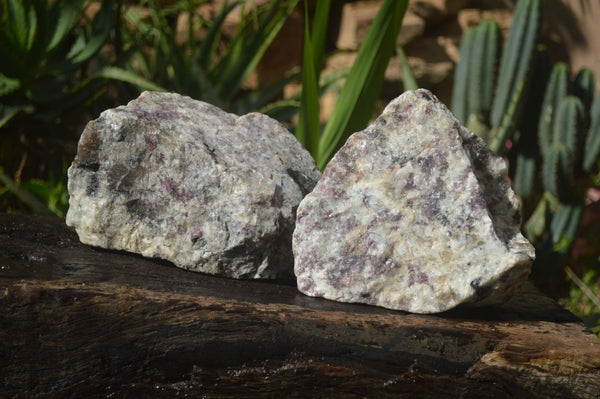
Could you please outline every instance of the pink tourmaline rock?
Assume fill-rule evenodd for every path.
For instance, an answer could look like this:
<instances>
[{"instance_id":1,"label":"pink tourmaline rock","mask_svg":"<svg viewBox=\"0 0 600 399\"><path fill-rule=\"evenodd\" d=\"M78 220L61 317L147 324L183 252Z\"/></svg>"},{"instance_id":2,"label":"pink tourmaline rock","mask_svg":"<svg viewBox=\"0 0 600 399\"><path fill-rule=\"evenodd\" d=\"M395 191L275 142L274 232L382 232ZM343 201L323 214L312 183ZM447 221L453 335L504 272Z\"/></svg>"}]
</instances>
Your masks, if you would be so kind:
<instances>
[{"instance_id":1,"label":"pink tourmaline rock","mask_svg":"<svg viewBox=\"0 0 600 399\"><path fill-rule=\"evenodd\" d=\"M425 89L405 93L390 103L374 123L363 131L353 134L328 165L316 187L299 205L293 244L298 289L305 294L345 302L357 302L419 313L441 312L467 302L491 303L506 300L528 276L535 250L519 231L519 203L509 185L505 161L491 151L482 140L462 126L444 105Z\"/></svg>"}]
</instances>

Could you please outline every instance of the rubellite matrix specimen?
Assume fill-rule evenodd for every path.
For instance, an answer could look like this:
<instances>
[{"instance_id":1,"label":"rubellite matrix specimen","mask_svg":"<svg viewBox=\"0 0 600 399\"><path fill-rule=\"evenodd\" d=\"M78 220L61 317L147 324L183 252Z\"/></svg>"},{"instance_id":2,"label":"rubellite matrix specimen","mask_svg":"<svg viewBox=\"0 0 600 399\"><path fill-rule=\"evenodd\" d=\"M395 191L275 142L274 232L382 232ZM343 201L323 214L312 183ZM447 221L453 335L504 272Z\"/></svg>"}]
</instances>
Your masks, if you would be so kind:
<instances>
[{"instance_id":1,"label":"rubellite matrix specimen","mask_svg":"<svg viewBox=\"0 0 600 399\"><path fill-rule=\"evenodd\" d=\"M291 242L296 209L301 199L314 187L320 175L313 160L291 133L276 121L264 115L253 113L239 117L225 112L214 106L172 93L145 92L127 105L103 112L99 118L88 124L79 141L77 156L68 171L70 202L66 223L74 227L83 243L111 249L119 249L168 260L185 269L237 278L293 278L293 261Z\"/></svg>"},{"instance_id":2,"label":"rubellite matrix specimen","mask_svg":"<svg viewBox=\"0 0 600 399\"><path fill-rule=\"evenodd\" d=\"M414 92L406 92L391 102L375 122L363 131L353 134L328 165L316 187L299 205L293 241L298 289L305 294L345 302L357 302L418 313L442 312L465 302L491 303L506 300L529 273L535 250L519 231L519 203L508 183L506 163L491 151L482 140L462 126L444 105L428 91L420 89Z\"/></svg>"}]
</instances>

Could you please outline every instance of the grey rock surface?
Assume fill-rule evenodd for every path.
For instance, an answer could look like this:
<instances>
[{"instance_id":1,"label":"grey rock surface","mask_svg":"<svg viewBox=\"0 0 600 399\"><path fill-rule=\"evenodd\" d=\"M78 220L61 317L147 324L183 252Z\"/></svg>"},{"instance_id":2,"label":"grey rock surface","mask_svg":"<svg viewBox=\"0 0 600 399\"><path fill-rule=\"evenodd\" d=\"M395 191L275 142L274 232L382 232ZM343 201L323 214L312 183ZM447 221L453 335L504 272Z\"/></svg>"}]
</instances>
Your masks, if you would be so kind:
<instances>
[{"instance_id":1,"label":"grey rock surface","mask_svg":"<svg viewBox=\"0 0 600 399\"><path fill-rule=\"evenodd\" d=\"M293 241L298 289L305 294L345 302L356 302L419 313L441 312L467 302L490 303L506 300L528 276L535 249L519 232L519 203L508 183L506 163L491 151L481 139L462 126L444 105L425 89L403 94L389 104L375 122L363 131L353 134L328 165L316 187L299 205Z\"/></svg>"},{"instance_id":2,"label":"grey rock surface","mask_svg":"<svg viewBox=\"0 0 600 399\"><path fill-rule=\"evenodd\" d=\"M145 92L127 105L105 111L97 120L89 122L80 139L77 155L68 171L68 185L70 204L66 222L74 227L83 243L105 248L124 250L167 260L182 268L212 274L237 278L293 278L293 261L291 242L296 209L301 199L314 187L320 175L311 157L289 131L276 121L262 114L253 113L238 117L209 104L171 93Z\"/></svg>"}]
</instances>

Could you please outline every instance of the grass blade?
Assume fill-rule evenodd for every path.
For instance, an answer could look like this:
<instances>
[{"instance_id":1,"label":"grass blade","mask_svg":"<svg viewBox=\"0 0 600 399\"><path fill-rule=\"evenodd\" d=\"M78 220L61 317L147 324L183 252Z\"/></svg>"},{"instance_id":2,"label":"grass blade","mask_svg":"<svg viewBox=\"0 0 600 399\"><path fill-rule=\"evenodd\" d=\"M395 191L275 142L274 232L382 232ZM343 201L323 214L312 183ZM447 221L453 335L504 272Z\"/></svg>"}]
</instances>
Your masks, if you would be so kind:
<instances>
[{"instance_id":1,"label":"grass blade","mask_svg":"<svg viewBox=\"0 0 600 399\"><path fill-rule=\"evenodd\" d=\"M119 81L129 83L137 87L142 90L163 91L167 91L166 89L146 79L135 73L118 67L106 66L96 73L96 76L100 78L105 78Z\"/></svg>"}]
</instances>

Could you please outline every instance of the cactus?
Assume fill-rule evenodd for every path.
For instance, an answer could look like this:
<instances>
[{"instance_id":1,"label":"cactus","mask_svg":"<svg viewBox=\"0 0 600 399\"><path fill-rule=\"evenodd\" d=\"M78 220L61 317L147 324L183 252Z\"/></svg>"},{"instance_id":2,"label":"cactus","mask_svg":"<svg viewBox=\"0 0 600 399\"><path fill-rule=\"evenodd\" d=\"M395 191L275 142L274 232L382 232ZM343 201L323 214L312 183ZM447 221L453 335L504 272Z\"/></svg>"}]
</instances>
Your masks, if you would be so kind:
<instances>
[{"instance_id":1,"label":"cactus","mask_svg":"<svg viewBox=\"0 0 600 399\"><path fill-rule=\"evenodd\" d=\"M472 114L476 114L480 120L485 120L490 112L493 99L494 84L496 71L497 58L500 42L500 29L497 23L490 20L486 20L477 27L473 41L471 52L471 56L472 60L470 66L471 81L468 88L468 103Z\"/></svg>"},{"instance_id":2,"label":"cactus","mask_svg":"<svg viewBox=\"0 0 600 399\"><path fill-rule=\"evenodd\" d=\"M469 70L471 57L471 49L476 30L476 28L469 28L464 34L460 44L460 59L455 70L455 81L453 90L452 105L452 110L454 114L461 123L465 125L469 116L470 112L468 105Z\"/></svg>"},{"instance_id":3,"label":"cactus","mask_svg":"<svg viewBox=\"0 0 600 399\"><path fill-rule=\"evenodd\" d=\"M495 22L487 20L483 22L476 28L471 28L465 33L460 46L460 59L455 72L455 83L452 102L452 110L460 121L486 141L495 152L504 152L505 143L514 133L528 90L528 77L535 52L539 27L539 0L520 0L516 7L513 21L501 59L498 77L497 73L501 41L499 27Z\"/></svg>"},{"instance_id":4,"label":"cactus","mask_svg":"<svg viewBox=\"0 0 600 399\"><path fill-rule=\"evenodd\" d=\"M537 179L540 166L541 154L538 145L537 128L545 91L551 68L549 55L544 46L538 46L534 60L529 96L527 100L527 112L523 112L518 124L519 136L514 149L516 157L510 160L514 167L513 179L515 192L523 199L528 199L523 203L529 207L522 210L524 214L530 214L534 209L534 205L539 195L541 183Z\"/></svg>"},{"instance_id":5,"label":"cactus","mask_svg":"<svg viewBox=\"0 0 600 399\"><path fill-rule=\"evenodd\" d=\"M546 88L541 110L541 114L539 119L538 128L539 144L543 155L547 154L552 142L553 118L560 102L567 95L568 81L568 68L565 63L559 62L553 68Z\"/></svg>"},{"instance_id":6,"label":"cactus","mask_svg":"<svg viewBox=\"0 0 600 399\"><path fill-rule=\"evenodd\" d=\"M554 245L554 250L559 253L563 254L567 252L569 248L580 222L582 214L583 208L582 204L571 204L561 204L553 217L550 227L550 237Z\"/></svg>"},{"instance_id":7,"label":"cactus","mask_svg":"<svg viewBox=\"0 0 600 399\"><path fill-rule=\"evenodd\" d=\"M579 72L575 78L573 83L572 92L581 99L585 108L589 109L592 103L594 97L595 87L595 82L594 75L593 71L588 68L582 68Z\"/></svg>"},{"instance_id":8,"label":"cactus","mask_svg":"<svg viewBox=\"0 0 600 399\"><path fill-rule=\"evenodd\" d=\"M511 28L508 35L506 47L503 53L497 87L490 117L491 126L496 127L507 124L502 122L512 104L519 101L516 97L525 94L519 91L519 87L526 78L532 59L538 35L540 9L538 0L522 0L517 3ZM505 132L503 136L510 137L510 132ZM517 113L513 117L518 118Z\"/></svg>"},{"instance_id":9,"label":"cactus","mask_svg":"<svg viewBox=\"0 0 600 399\"><path fill-rule=\"evenodd\" d=\"M582 102L578 97L570 95L564 98L560 103L554 120L553 131L553 142L564 144L569 155L573 161L573 167L578 167L581 163L581 157L583 149L583 145L585 136L585 129L584 122L585 116Z\"/></svg>"},{"instance_id":10,"label":"cactus","mask_svg":"<svg viewBox=\"0 0 600 399\"><path fill-rule=\"evenodd\" d=\"M566 146L562 143L558 142L553 144L548 151L544 165L544 183L547 190L561 201L568 201L570 196L570 185L573 177L572 168L572 161Z\"/></svg>"},{"instance_id":11,"label":"cactus","mask_svg":"<svg viewBox=\"0 0 600 399\"><path fill-rule=\"evenodd\" d=\"M548 243L545 247L551 247L553 251L562 254L567 253L574 239L582 215L586 189L592 182L592 177L588 174L593 171L600 153L600 95L594 100L590 109L585 105L591 103L594 75L590 72L580 72L569 85L567 66L559 63L553 68L544 99L543 111L540 116L539 128L540 146L544 153L544 184L551 197L545 196L542 201L547 201L546 208L553 210L553 216L544 215L547 220L551 217L547 239ZM527 226L537 226L540 222L532 219L542 217L540 212L528 219ZM570 88L571 94L567 93Z\"/></svg>"},{"instance_id":12,"label":"cactus","mask_svg":"<svg viewBox=\"0 0 600 399\"><path fill-rule=\"evenodd\" d=\"M592 173L593 172L600 154L600 94L593 102L590 112L590 118L591 120L589 132L586 140L583 164L583 170L588 173Z\"/></svg>"},{"instance_id":13,"label":"cactus","mask_svg":"<svg viewBox=\"0 0 600 399\"><path fill-rule=\"evenodd\" d=\"M600 95L594 99L595 79L591 69L582 69L571 82L569 67L560 61L551 68L548 54L541 48L536 48L541 4L540 0L519 0L516 6L513 22L497 69L499 33L496 24L488 20L466 32L460 46L460 59L455 72L455 84L452 101L453 110L460 121L485 140L493 151L506 156L509 162L509 173L514 183L514 188L522 201L522 214L525 221L524 232L537 248L541 259L564 259L572 244L583 213L586 191L600 176L592 176L600 166Z\"/></svg>"}]
</instances>

